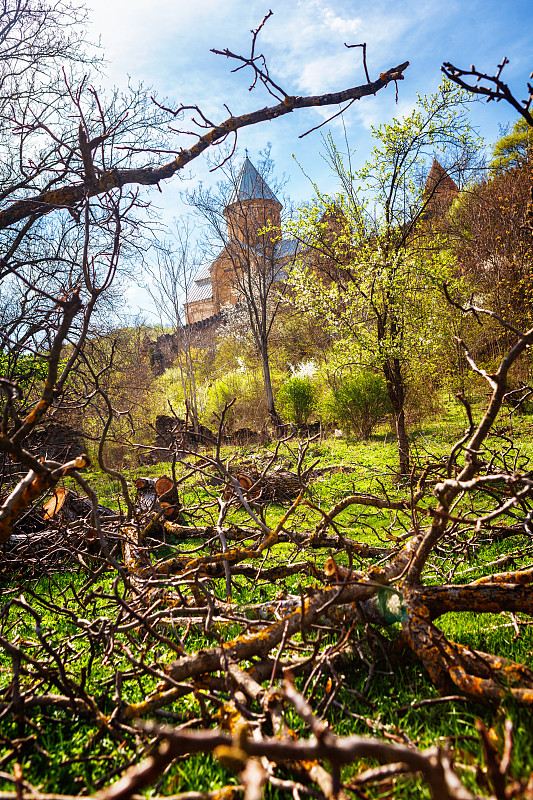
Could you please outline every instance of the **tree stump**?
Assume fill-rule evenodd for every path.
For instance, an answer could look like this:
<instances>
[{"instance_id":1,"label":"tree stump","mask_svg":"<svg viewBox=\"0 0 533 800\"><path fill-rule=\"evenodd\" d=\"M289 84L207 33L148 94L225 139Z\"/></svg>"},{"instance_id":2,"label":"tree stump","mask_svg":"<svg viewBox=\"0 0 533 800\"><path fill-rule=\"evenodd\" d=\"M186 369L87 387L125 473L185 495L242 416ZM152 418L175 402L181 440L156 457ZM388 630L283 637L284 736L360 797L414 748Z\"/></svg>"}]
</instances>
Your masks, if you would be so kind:
<instances>
[{"instance_id":1,"label":"tree stump","mask_svg":"<svg viewBox=\"0 0 533 800\"><path fill-rule=\"evenodd\" d=\"M181 508L178 493L171 478L167 476L162 476L156 480L149 478L138 478L135 484L136 488L135 509L138 514L146 514L163 510L165 519L169 521L176 521L179 517Z\"/></svg>"}]
</instances>

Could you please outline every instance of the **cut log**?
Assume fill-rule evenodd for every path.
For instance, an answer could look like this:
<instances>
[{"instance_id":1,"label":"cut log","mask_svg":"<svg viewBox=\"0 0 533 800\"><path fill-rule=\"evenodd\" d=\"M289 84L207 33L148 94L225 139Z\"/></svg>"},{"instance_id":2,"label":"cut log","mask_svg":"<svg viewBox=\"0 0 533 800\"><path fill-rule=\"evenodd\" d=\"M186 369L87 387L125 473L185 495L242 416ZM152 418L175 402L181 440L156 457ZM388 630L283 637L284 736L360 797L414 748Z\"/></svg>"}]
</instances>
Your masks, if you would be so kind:
<instances>
[{"instance_id":1,"label":"cut log","mask_svg":"<svg viewBox=\"0 0 533 800\"><path fill-rule=\"evenodd\" d=\"M54 490L50 499L43 504L44 518L48 520L59 515L63 507L67 505L67 501L69 490L62 487L59 487Z\"/></svg>"},{"instance_id":2,"label":"cut log","mask_svg":"<svg viewBox=\"0 0 533 800\"><path fill-rule=\"evenodd\" d=\"M137 490L135 500L135 509L138 514L145 514L163 509L165 518L170 521L177 520L180 514L180 504L177 490L172 479L167 476L162 476L156 480L149 478L138 478L135 484Z\"/></svg>"},{"instance_id":3,"label":"cut log","mask_svg":"<svg viewBox=\"0 0 533 800\"><path fill-rule=\"evenodd\" d=\"M327 579L331 581L344 582L353 576L353 570L350 570L344 566L337 563L331 554L326 560L324 564L324 572Z\"/></svg>"},{"instance_id":4,"label":"cut log","mask_svg":"<svg viewBox=\"0 0 533 800\"><path fill-rule=\"evenodd\" d=\"M135 510L137 514L145 514L154 510L158 501L158 496L155 487L155 481L150 478L138 478L135 483L136 490L135 503Z\"/></svg>"},{"instance_id":5,"label":"cut log","mask_svg":"<svg viewBox=\"0 0 533 800\"><path fill-rule=\"evenodd\" d=\"M159 501L161 507L164 511L165 518L170 521L175 519L179 516L180 508L179 498L177 490L172 479L167 476L162 476L155 481L155 488Z\"/></svg>"},{"instance_id":6,"label":"cut log","mask_svg":"<svg viewBox=\"0 0 533 800\"><path fill-rule=\"evenodd\" d=\"M57 487L52 494L49 500L43 504L44 520L60 523L68 524L83 518L89 518L92 512L92 502L86 497L82 497L71 490L63 487ZM98 511L101 517L106 517L116 515L116 512L104 506L98 505Z\"/></svg>"},{"instance_id":7,"label":"cut log","mask_svg":"<svg viewBox=\"0 0 533 800\"><path fill-rule=\"evenodd\" d=\"M291 500L297 497L303 487L297 474L284 470L279 470L269 473L267 473L260 483L263 489L262 498L270 502Z\"/></svg>"},{"instance_id":8,"label":"cut log","mask_svg":"<svg viewBox=\"0 0 533 800\"><path fill-rule=\"evenodd\" d=\"M155 481L155 489L158 497L162 497L165 493L173 491L174 485L172 479L167 476L162 476ZM177 496L177 493L174 489L174 495Z\"/></svg>"},{"instance_id":9,"label":"cut log","mask_svg":"<svg viewBox=\"0 0 533 800\"><path fill-rule=\"evenodd\" d=\"M257 479L254 480L251 476L243 473L237 473L235 476L242 488L243 492L247 500L258 498L261 494L261 488L258 484L252 491L252 488ZM226 485L224 493L224 497L227 501L233 496L237 496L233 485L228 482Z\"/></svg>"}]
</instances>

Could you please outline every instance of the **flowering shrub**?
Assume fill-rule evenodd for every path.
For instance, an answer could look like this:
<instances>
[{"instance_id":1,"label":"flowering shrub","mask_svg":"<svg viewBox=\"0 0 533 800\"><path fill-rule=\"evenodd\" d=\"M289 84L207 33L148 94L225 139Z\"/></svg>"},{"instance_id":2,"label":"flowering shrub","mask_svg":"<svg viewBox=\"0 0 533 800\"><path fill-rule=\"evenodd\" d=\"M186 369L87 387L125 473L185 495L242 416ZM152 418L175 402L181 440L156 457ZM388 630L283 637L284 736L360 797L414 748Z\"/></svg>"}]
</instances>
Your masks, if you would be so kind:
<instances>
[{"instance_id":1,"label":"flowering shrub","mask_svg":"<svg viewBox=\"0 0 533 800\"><path fill-rule=\"evenodd\" d=\"M301 362L295 368L292 364L290 367L292 375L301 378L313 379L317 372L318 368L314 360L310 359L307 361Z\"/></svg>"}]
</instances>

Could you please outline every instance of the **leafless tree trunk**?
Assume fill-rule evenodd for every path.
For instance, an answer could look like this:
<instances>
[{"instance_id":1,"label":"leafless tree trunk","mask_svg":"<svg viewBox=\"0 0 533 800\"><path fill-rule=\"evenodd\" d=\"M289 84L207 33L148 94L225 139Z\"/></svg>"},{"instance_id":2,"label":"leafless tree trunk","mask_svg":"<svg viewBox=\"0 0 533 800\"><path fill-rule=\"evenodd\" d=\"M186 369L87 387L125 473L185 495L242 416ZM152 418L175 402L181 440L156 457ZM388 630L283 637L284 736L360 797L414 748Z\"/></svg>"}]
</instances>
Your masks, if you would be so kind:
<instances>
[{"instance_id":1,"label":"leafless tree trunk","mask_svg":"<svg viewBox=\"0 0 533 800\"><path fill-rule=\"evenodd\" d=\"M158 250L157 266L146 268L151 278L145 285L156 306L163 326L169 325L171 329L172 346L179 372L186 409L186 416L190 416L194 431L198 433L199 427L198 405L195 373L196 367L193 356L192 347L194 336L190 326L188 326L185 309L193 286L193 279L199 263L199 256L191 241L191 228L189 220L185 220L175 231L174 237Z\"/></svg>"}]
</instances>

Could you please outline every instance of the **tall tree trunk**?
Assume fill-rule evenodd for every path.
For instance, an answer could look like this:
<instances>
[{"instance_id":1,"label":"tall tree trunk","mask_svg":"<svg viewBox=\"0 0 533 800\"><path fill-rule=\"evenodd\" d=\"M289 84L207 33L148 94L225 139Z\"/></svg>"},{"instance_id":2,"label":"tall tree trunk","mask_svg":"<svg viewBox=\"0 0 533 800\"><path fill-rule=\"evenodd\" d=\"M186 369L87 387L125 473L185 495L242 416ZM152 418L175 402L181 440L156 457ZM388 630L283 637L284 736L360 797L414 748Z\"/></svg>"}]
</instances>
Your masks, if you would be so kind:
<instances>
[{"instance_id":1,"label":"tall tree trunk","mask_svg":"<svg viewBox=\"0 0 533 800\"><path fill-rule=\"evenodd\" d=\"M182 387L187 413L191 417L187 421L189 424L192 420L193 431L198 434L199 428L199 421L198 416L196 387L194 373L194 365L191 357L190 348L190 342L184 342L181 349L178 354L178 363Z\"/></svg>"},{"instance_id":2,"label":"tall tree trunk","mask_svg":"<svg viewBox=\"0 0 533 800\"><path fill-rule=\"evenodd\" d=\"M397 436L399 453L399 471L400 475L408 475L410 472L410 461L409 442L405 426L405 416L403 406L399 413L395 413L396 432Z\"/></svg>"},{"instance_id":3,"label":"tall tree trunk","mask_svg":"<svg viewBox=\"0 0 533 800\"><path fill-rule=\"evenodd\" d=\"M399 456L399 475L409 475L410 471L410 463L409 440L406 432L404 407L405 401L405 383L400 363L398 359L393 359L384 361L383 368L388 393L394 414Z\"/></svg>"},{"instance_id":4,"label":"tall tree trunk","mask_svg":"<svg viewBox=\"0 0 533 800\"><path fill-rule=\"evenodd\" d=\"M276 413L272 387L269 362L268 351L266 342L261 344L261 354L262 366L264 381L264 385L266 397L266 404L268 413L272 416Z\"/></svg>"},{"instance_id":5,"label":"tall tree trunk","mask_svg":"<svg viewBox=\"0 0 533 800\"><path fill-rule=\"evenodd\" d=\"M266 397L266 405L269 416L279 435L281 434L282 419L276 411L273 393L270 371L268 352L268 347L266 342L262 342L260 348L264 381L264 385Z\"/></svg>"}]
</instances>

